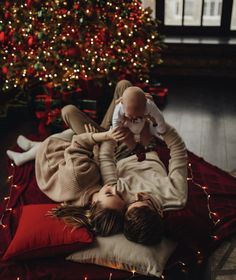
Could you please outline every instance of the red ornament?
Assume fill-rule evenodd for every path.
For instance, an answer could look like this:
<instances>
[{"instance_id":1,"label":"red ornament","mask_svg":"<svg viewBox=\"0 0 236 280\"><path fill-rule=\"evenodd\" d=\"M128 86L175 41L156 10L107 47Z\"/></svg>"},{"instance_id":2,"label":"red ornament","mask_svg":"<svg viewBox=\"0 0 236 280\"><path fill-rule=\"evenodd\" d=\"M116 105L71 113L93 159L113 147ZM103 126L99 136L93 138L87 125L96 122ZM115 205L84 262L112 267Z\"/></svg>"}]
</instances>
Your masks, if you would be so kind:
<instances>
[{"instance_id":1,"label":"red ornament","mask_svg":"<svg viewBox=\"0 0 236 280\"><path fill-rule=\"evenodd\" d=\"M75 57L80 55L80 50L77 48L70 48L68 49L64 52L64 54L65 56L70 57Z\"/></svg>"},{"instance_id":2,"label":"red ornament","mask_svg":"<svg viewBox=\"0 0 236 280\"><path fill-rule=\"evenodd\" d=\"M3 74L7 74L8 72L8 68L6 66L2 66L2 72Z\"/></svg>"},{"instance_id":3,"label":"red ornament","mask_svg":"<svg viewBox=\"0 0 236 280\"><path fill-rule=\"evenodd\" d=\"M5 7L7 10L10 6L10 4L7 0L5 3Z\"/></svg>"},{"instance_id":4,"label":"red ornament","mask_svg":"<svg viewBox=\"0 0 236 280\"><path fill-rule=\"evenodd\" d=\"M36 42L36 38L32 36L29 36L28 39L28 44L30 47L34 45Z\"/></svg>"},{"instance_id":5,"label":"red ornament","mask_svg":"<svg viewBox=\"0 0 236 280\"><path fill-rule=\"evenodd\" d=\"M35 70L33 66L32 65L27 69L27 73L30 75L34 74L35 72Z\"/></svg>"},{"instance_id":6,"label":"red ornament","mask_svg":"<svg viewBox=\"0 0 236 280\"><path fill-rule=\"evenodd\" d=\"M58 14L62 15L67 13L69 11L66 9L60 9L59 11L58 9Z\"/></svg>"},{"instance_id":7,"label":"red ornament","mask_svg":"<svg viewBox=\"0 0 236 280\"><path fill-rule=\"evenodd\" d=\"M75 3L74 6L75 9L78 10L80 9L80 5L77 3Z\"/></svg>"},{"instance_id":8,"label":"red ornament","mask_svg":"<svg viewBox=\"0 0 236 280\"><path fill-rule=\"evenodd\" d=\"M13 58L14 63L16 63L18 61L18 57L15 55Z\"/></svg>"},{"instance_id":9,"label":"red ornament","mask_svg":"<svg viewBox=\"0 0 236 280\"><path fill-rule=\"evenodd\" d=\"M0 33L0 42L4 42L5 38L5 34L2 30Z\"/></svg>"},{"instance_id":10,"label":"red ornament","mask_svg":"<svg viewBox=\"0 0 236 280\"><path fill-rule=\"evenodd\" d=\"M6 19L8 19L10 17L10 13L9 12L5 12L4 17Z\"/></svg>"},{"instance_id":11,"label":"red ornament","mask_svg":"<svg viewBox=\"0 0 236 280\"><path fill-rule=\"evenodd\" d=\"M32 4L32 0L27 0L26 3L29 8Z\"/></svg>"}]
</instances>

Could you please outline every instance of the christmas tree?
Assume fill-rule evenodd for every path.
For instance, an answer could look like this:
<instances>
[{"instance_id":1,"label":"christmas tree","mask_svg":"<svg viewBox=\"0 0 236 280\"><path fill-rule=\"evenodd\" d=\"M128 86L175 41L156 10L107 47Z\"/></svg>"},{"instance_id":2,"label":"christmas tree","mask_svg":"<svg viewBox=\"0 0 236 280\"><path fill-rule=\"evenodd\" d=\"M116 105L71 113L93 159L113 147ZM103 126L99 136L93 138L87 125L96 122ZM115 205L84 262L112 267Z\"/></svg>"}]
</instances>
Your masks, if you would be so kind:
<instances>
[{"instance_id":1,"label":"christmas tree","mask_svg":"<svg viewBox=\"0 0 236 280\"><path fill-rule=\"evenodd\" d=\"M81 82L91 79L97 81L105 78L110 84L122 78L131 78L137 81L148 82L151 68L161 63L160 53L162 45L158 31L157 21L152 18L150 9L144 9L139 0L112 0L108 1L100 0L67 1L59 0L51 1L47 0L18 0L14 1L1 1L0 6L0 59L2 75L1 82L2 92L8 92L15 88L25 88L36 81L53 85L58 88L72 90L80 87Z\"/></svg>"}]
</instances>

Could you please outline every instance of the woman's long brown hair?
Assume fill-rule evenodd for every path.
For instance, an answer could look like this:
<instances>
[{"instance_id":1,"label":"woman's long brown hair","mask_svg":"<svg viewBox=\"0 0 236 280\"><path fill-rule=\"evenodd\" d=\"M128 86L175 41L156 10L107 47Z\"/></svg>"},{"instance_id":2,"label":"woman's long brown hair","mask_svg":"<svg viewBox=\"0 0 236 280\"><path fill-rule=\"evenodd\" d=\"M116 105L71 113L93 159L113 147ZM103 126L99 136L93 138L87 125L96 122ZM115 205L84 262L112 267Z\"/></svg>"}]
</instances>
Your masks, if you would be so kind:
<instances>
[{"instance_id":1,"label":"woman's long brown hair","mask_svg":"<svg viewBox=\"0 0 236 280\"><path fill-rule=\"evenodd\" d=\"M106 208L102 207L101 202L97 202L92 204L90 208L86 207L80 207L64 204L52 209L49 214L55 217L63 219L66 223L71 225L76 228L85 227L89 229L102 236L106 236L110 235L115 234L122 230L123 226L123 212L114 209Z\"/></svg>"}]
</instances>

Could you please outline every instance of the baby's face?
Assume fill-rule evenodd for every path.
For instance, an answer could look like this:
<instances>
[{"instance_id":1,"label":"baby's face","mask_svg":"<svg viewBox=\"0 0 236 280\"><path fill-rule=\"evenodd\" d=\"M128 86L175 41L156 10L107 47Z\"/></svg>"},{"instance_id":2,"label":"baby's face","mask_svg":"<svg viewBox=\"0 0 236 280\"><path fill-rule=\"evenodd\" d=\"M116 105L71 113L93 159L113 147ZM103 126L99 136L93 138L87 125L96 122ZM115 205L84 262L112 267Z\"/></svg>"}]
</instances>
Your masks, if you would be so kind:
<instances>
[{"instance_id":1,"label":"baby's face","mask_svg":"<svg viewBox=\"0 0 236 280\"><path fill-rule=\"evenodd\" d=\"M145 110L145 106L143 109L143 106L136 106L133 104L124 104L124 110L125 116L131 120L138 120L136 119L141 118L141 120L144 116Z\"/></svg>"},{"instance_id":2,"label":"baby's face","mask_svg":"<svg viewBox=\"0 0 236 280\"><path fill-rule=\"evenodd\" d=\"M139 118L143 118L143 117L145 113L146 105L146 98L143 91L140 88L136 87L128 87L124 92L122 98L122 102L124 110L125 116L131 120L135 120Z\"/></svg>"}]
</instances>

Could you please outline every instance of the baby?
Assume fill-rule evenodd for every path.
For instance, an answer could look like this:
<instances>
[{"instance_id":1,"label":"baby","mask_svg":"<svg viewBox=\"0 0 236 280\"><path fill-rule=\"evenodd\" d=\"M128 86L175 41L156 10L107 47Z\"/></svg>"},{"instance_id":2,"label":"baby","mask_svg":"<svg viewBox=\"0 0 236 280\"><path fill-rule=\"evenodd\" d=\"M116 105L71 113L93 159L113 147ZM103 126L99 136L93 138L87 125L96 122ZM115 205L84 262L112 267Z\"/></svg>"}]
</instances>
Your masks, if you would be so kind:
<instances>
[{"instance_id":1,"label":"baby","mask_svg":"<svg viewBox=\"0 0 236 280\"><path fill-rule=\"evenodd\" d=\"M163 115L155 104L151 99L146 96L142 89L138 87L133 86L127 88L124 92L119 102L116 106L113 114L112 125L113 128L123 126L129 128L134 135L134 139L137 144L134 150L138 158L138 161L141 161L145 159L145 148L142 144L141 133L147 120L149 123L149 127L151 135L158 136L166 132L166 126Z\"/></svg>"}]
</instances>

